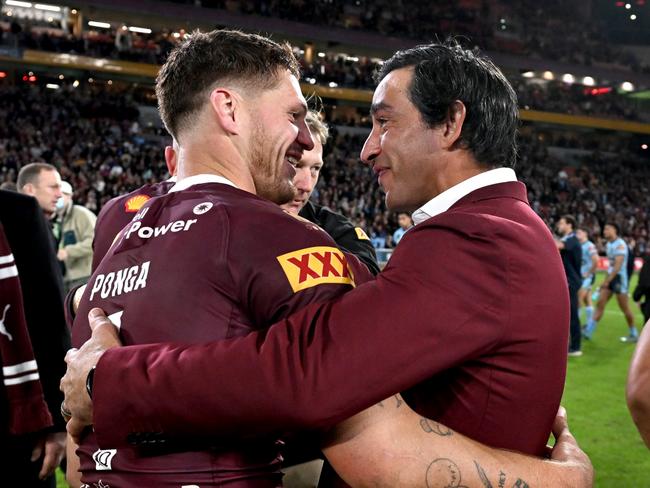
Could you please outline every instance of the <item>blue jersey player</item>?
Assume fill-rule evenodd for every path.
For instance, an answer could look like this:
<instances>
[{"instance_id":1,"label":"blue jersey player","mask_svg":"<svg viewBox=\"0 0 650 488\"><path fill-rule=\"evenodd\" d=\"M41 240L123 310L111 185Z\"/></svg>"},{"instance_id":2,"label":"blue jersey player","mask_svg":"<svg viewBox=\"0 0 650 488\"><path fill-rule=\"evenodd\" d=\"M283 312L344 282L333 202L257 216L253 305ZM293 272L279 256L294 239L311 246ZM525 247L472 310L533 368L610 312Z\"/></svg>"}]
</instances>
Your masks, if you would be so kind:
<instances>
[{"instance_id":1,"label":"blue jersey player","mask_svg":"<svg viewBox=\"0 0 650 488\"><path fill-rule=\"evenodd\" d=\"M609 262L608 273L600 288L600 296L597 305L594 320L596 323L602 318L605 307L612 295L616 295L617 302L627 321L629 329L629 336L621 337L621 341L636 343L638 336L638 332L634 324L634 317L630 308L628 298L629 278L627 272L627 265L628 259L632 259L628 254L628 249L627 245L623 239L619 237L619 226L613 223L609 223L604 226L603 235L607 241L606 251ZM593 333L593 329L586 335L589 339Z\"/></svg>"},{"instance_id":2,"label":"blue jersey player","mask_svg":"<svg viewBox=\"0 0 650 488\"><path fill-rule=\"evenodd\" d=\"M581 287L578 293L579 304L585 308L585 334L590 334L593 330L595 323L593 319L593 306L591 294L591 289L595 280L595 273L597 269L598 261L598 252L594 243L589 240L589 236L587 230L579 227L576 231L576 236L582 247L581 273L582 281Z\"/></svg>"}]
</instances>

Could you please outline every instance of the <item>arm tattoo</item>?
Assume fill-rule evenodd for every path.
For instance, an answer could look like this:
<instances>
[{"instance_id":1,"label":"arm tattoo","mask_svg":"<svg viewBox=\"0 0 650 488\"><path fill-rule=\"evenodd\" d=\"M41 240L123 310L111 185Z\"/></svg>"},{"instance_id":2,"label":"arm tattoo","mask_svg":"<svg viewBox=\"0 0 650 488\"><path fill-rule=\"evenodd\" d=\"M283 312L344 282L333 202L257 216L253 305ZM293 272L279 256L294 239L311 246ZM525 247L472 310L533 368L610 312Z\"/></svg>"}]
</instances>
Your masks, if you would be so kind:
<instances>
[{"instance_id":1,"label":"arm tattoo","mask_svg":"<svg viewBox=\"0 0 650 488\"><path fill-rule=\"evenodd\" d=\"M523 480L519 478L518 478L512 488L529 488L529 487L528 483Z\"/></svg>"},{"instance_id":2,"label":"arm tattoo","mask_svg":"<svg viewBox=\"0 0 650 488\"><path fill-rule=\"evenodd\" d=\"M399 394L395 394L394 397L397 403L396 406L396 408L400 408L403 402L403 400L401 399Z\"/></svg>"},{"instance_id":3,"label":"arm tattoo","mask_svg":"<svg viewBox=\"0 0 650 488\"><path fill-rule=\"evenodd\" d=\"M461 484L461 474L459 468L452 460L445 458L437 458L427 468L425 481L427 488L467 488Z\"/></svg>"},{"instance_id":4,"label":"arm tattoo","mask_svg":"<svg viewBox=\"0 0 650 488\"><path fill-rule=\"evenodd\" d=\"M478 463L478 462L474 461L479 477L480 478L482 483L485 488L493 488L493 487L486 474L484 470Z\"/></svg>"},{"instance_id":5,"label":"arm tattoo","mask_svg":"<svg viewBox=\"0 0 650 488\"><path fill-rule=\"evenodd\" d=\"M506 478L506 474L502 471L500 471L499 474L499 483L498 487L500 488L504 488L505 486Z\"/></svg>"},{"instance_id":6,"label":"arm tattoo","mask_svg":"<svg viewBox=\"0 0 650 488\"><path fill-rule=\"evenodd\" d=\"M450 436L453 434L451 430L446 427L440 425L439 423L431 421L425 418L421 418L420 423L421 427L425 433L433 433L442 436Z\"/></svg>"}]
</instances>

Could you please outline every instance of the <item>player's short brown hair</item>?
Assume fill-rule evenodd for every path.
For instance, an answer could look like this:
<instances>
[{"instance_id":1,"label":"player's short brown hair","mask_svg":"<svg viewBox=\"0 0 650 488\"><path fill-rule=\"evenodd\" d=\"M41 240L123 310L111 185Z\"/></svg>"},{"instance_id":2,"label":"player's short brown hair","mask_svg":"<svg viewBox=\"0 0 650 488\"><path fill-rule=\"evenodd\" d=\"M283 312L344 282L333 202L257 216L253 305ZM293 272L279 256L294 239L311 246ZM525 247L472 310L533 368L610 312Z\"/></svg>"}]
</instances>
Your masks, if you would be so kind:
<instances>
[{"instance_id":1,"label":"player's short brown hair","mask_svg":"<svg viewBox=\"0 0 650 488\"><path fill-rule=\"evenodd\" d=\"M321 119L319 113L313 110L309 110L306 116L306 123L313 137L317 138L321 145L325 145L329 136L329 128Z\"/></svg>"},{"instance_id":2,"label":"player's short brown hair","mask_svg":"<svg viewBox=\"0 0 650 488\"><path fill-rule=\"evenodd\" d=\"M156 90L161 118L170 134L177 140L179 131L202 106L217 83L235 84L243 88L271 89L278 83L280 70L287 69L298 78L299 65L288 44L279 44L262 36L231 30L215 30L205 33L196 30L172 51L156 78Z\"/></svg>"},{"instance_id":3,"label":"player's short brown hair","mask_svg":"<svg viewBox=\"0 0 650 488\"><path fill-rule=\"evenodd\" d=\"M17 179L17 186L19 192L28 184L37 184L41 172L46 171L56 171L56 167L46 163L35 162L37 163L30 163L20 169Z\"/></svg>"}]
</instances>

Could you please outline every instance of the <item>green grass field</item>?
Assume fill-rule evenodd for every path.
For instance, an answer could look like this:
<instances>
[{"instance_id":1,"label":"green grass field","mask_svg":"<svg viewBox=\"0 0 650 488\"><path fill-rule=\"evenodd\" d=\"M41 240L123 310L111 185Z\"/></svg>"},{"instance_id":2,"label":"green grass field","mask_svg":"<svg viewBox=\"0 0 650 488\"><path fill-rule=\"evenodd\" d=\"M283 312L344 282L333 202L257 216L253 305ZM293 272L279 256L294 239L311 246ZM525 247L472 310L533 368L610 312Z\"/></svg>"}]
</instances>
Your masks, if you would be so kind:
<instances>
[{"instance_id":1,"label":"green grass field","mask_svg":"<svg viewBox=\"0 0 650 488\"><path fill-rule=\"evenodd\" d=\"M583 341L583 357L570 358L563 402L568 411L570 427L583 449L589 454L596 471L596 487L608 488L631 487L650 488L650 455L634 426L625 403L625 386L628 368L634 345L619 342L619 337L627 334L627 327L624 317L612 297L592 341ZM642 326L643 318L637 306L633 303L632 308L636 318L637 327ZM632 290L637 280L634 276Z\"/></svg>"},{"instance_id":2,"label":"green grass field","mask_svg":"<svg viewBox=\"0 0 650 488\"><path fill-rule=\"evenodd\" d=\"M582 357L570 358L563 402L568 411L570 427L584 450L589 454L596 471L596 488L650 488L650 451L647 450L633 424L625 403L625 383L633 346L619 341L619 337L628 334L625 319L612 298L592 341L584 341ZM637 307L633 304L638 326L642 326L642 317ZM68 488L60 472L57 488Z\"/></svg>"}]
</instances>

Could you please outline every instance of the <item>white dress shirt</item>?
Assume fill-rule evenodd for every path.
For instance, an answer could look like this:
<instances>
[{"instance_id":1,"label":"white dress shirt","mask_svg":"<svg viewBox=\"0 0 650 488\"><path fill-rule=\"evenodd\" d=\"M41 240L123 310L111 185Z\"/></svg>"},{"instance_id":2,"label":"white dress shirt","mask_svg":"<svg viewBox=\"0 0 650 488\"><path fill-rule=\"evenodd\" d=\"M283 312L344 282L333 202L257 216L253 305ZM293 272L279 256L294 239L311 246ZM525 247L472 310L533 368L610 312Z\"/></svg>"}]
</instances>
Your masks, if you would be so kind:
<instances>
[{"instance_id":1,"label":"white dress shirt","mask_svg":"<svg viewBox=\"0 0 650 488\"><path fill-rule=\"evenodd\" d=\"M467 195L474 191L484 187L500 183L513 182L517 181L516 175L513 169L503 167L486 171L465 180L439 194L417 210L412 215L412 219L415 225L446 211L458 201Z\"/></svg>"}]
</instances>

